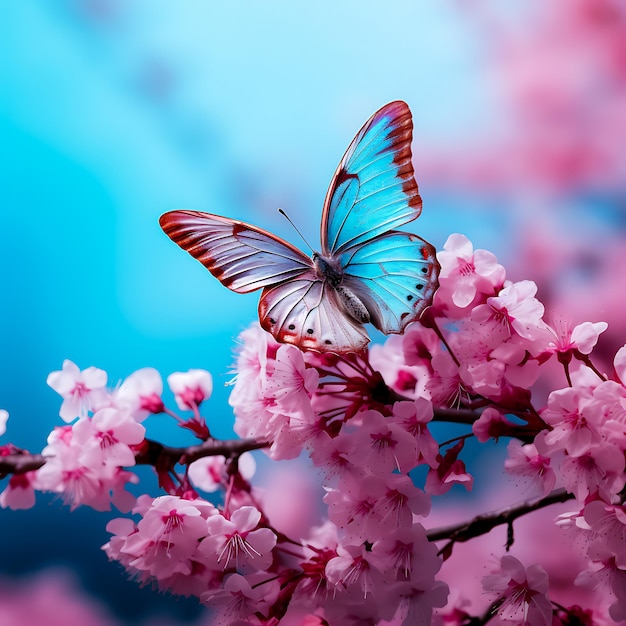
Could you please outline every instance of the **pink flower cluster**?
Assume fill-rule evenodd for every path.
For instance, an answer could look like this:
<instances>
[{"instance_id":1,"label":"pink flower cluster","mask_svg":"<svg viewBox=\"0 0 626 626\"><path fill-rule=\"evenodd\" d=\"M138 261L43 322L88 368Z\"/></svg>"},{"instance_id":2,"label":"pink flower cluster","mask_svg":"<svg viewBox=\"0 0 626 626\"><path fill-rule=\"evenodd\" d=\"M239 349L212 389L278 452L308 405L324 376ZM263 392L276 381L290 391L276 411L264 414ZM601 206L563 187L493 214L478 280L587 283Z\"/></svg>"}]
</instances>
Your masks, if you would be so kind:
<instances>
[{"instance_id":1,"label":"pink flower cluster","mask_svg":"<svg viewBox=\"0 0 626 626\"><path fill-rule=\"evenodd\" d=\"M114 389L107 389L107 372L92 366L82 371L73 362L65 360L61 370L50 373L47 383L63 397L59 416L68 424L57 427L51 432L42 453L45 463L38 469L12 475L6 488L0 495L0 506L14 509L30 508L35 504L35 491L58 493L72 509L80 505L86 505L100 511L110 510L112 504L121 511L131 511L136 498L124 489L127 483L138 483L137 475L126 469L136 464L136 457L145 443L145 428L141 423L149 414L167 412L161 399L163 384L160 374L150 367L136 371ZM206 427L198 412L198 404L212 392L212 382L209 372L191 369L188 373L173 373L168 381L179 407L194 410L194 418L183 420L172 414L186 428L203 431ZM5 446L0 450L5 456L14 452L13 446ZM3 429L8 416L4 410L0 416Z\"/></svg>"},{"instance_id":2,"label":"pink flower cluster","mask_svg":"<svg viewBox=\"0 0 626 626\"><path fill-rule=\"evenodd\" d=\"M81 372L71 361L49 376L49 384L63 396L61 417L72 424L57 428L49 437L42 468L14 474L0 499L3 507L32 505L24 493L39 489L60 493L74 507L84 503L102 511L112 503L135 517L114 519L107 527L112 536L103 549L141 583L155 582L161 589L198 597L215 611L215 624L350 624L463 626L471 621L540 626L581 623L603 626L626 619L626 346L617 352L612 373L599 372L592 360L593 349L607 326L604 322L562 323L547 322L533 281L507 282L505 271L490 252L478 250L462 235L452 235L438 256L441 266L440 287L423 320L365 353L341 355L317 354L278 344L256 324L241 334L230 400L240 441L223 442L213 439L199 408L212 391L212 378L202 369L169 376L168 382L179 410L192 413L186 419L164 406L161 377L153 370L138 370L113 391L106 388L106 373L91 367ZM559 586L559 565L505 554L517 542L513 517L495 514L449 528L435 529L432 508L455 486L471 490L475 479L464 443L471 437L482 444L507 439L509 452L502 469L515 480L519 499L533 489L534 499L518 505L528 519L549 503L570 501L569 512L553 516L553 530L571 538L566 549L580 554L562 563L581 563L573 577L588 605L580 608ZM261 488L252 483L256 464L248 451L261 448L275 462L308 455L321 480L320 519L302 512L302 522L285 532ZM472 595L441 566L457 559L456 545L489 532L481 526L488 517L497 525L510 524L507 546L491 544L489 559L499 563L482 582L485 593ZM170 416L202 442L184 449L172 449L145 438L143 419L152 412ZM139 462L153 464L165 495L130 497L122 487L136 476L127 469ZM481 575L478 560L463 579L472 580ZM552 387L555 366L561 369L561 383ZM441 423L455 423L454 431L443 429ZM492 476L475 476L488 485Z\"/></svg>"}]
</instances>

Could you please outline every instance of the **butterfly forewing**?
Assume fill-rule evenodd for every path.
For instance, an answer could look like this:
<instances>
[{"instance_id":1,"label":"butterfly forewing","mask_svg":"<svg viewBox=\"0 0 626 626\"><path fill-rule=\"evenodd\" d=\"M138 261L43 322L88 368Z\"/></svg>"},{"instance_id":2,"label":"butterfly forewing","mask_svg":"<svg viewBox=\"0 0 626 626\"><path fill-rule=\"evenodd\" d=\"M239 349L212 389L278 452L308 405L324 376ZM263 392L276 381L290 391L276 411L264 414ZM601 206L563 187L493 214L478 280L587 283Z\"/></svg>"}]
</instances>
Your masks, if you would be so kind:
<instances>
[{"instance_id":1,"label":"butterfly forewing","mask_svg":"<svg viewBox=\"0 0 626 626\"><path fill-rule=\"evenodd\" d=\"M312 269L311 260L298 249L263 230L236 220L201 212L187 211L172 211L161 216L160 223L166 234L176 243L197 259L217 278L228 288L239 293L245 293L295 278Z\"/></svg>"},{"instance_id":2,"label":"butterfly forewing","mask_svg":"<svg viewBox=\"0 0 626 626\"><path fill-rule=\"evenodd\" d=\"M346 315L334 289L325 281L318 278L312 272L297 279L264 289L259 304L259 316L262 327L273 334L279 342L294 344L304 349L320 351L342 352L357 351L367 345L369 338L362 325Z\"/></svg>"},{"instance_id":3,"label":"butterfly forewing","mask_svg":"<svg viewBox=\"0 0 626 626\"><path fill-rule=\"evenodd\" d=\"M417 218L421 210L421 201L411 162L412 120L410 111L406 103L398 101L390 103L375 113L356 136L343 157L329 187L323 210L321 234L323 255L337 255L401 226Z\"/></svg>"},{"instance_id":4,"label":"butterfly forewing","mask_svg":"<svg viewBox=\"0 0 626 626\"><path fill-rule=\"evenodd\" d=\"M357 295L369 311L371 322L385 334L402 332L409 323L418 319L431 302L438 285L439 266L434 247L416 235L400 232L391 232L346 253L341 258L344 269L344 279L343 284Z\"/></svg>"}]
</instances>

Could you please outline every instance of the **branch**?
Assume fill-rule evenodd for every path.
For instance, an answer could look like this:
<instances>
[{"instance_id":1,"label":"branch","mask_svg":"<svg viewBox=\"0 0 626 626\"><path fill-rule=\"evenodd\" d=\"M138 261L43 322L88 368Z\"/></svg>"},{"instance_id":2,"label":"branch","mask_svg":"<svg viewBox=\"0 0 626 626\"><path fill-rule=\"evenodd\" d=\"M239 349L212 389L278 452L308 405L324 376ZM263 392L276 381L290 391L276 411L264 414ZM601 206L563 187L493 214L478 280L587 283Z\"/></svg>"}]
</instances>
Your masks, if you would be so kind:
<instances>
[{"instance_id":1,"label":"branch","mask_svg":"<svg viewBox=\"0 0 626 626\"><path fill-rule=\"evenodd\" d=\"M265 442L254 439L219 440L211 439L199 444L186 447L170 447L150 439L145 439L136 453L135 457L137 465L149 465L158 466L169 465L173 467L177 464L188 465L202 457L211 456L224 456L228 458L239 456L244 452L269 447L272 442ZM0 457L0 479L9 474L20 474L39 469L46 463L48 458L41 454L32 454L25 452L18 452Z\"/></svg>"},{"instance_id":2,"label":"branch","mask_svg":"<svg viewBox=\"0 0 626 626\"><path fill-rule=\"evenodd\" d=\"M445 539L450 541L439 551L448 557L451 553L453 544L457 542L464 542L470 539L487 533L497 526L504 524L511 526L514 520L528 513L560 502L564 502L574 498L573 494L567 492L563 489L556 489L547 496L538 500L530 500L506 509L478 516L467 522L429 531L427 535L430 541L437 541ZM513 543L509 541L507 548Z\"/></svg>"},{"instance_id":3,"label":"branch","mask_svg":"<svg viewBox=\"0 0 626 626\"><path fill-rule=\"evenodd\" d=\"M272 443L249 438L249 439L222 440L210 439L200 444L186 447L171 447L149 439L145 440L141 450L136 456L136 464L155 465L166 459L170 461L172 466L177 464L188 465L194 461L207 456L224 456L228 458L238 456L244 452L269 447Z\"/></svg>"},{"instance_id":4,"label":"branch","mask_svg":"<svg viewBox=\"0 0 626 626\"><path fill-rule=\"evenodd\" d=\"M4 478L8 473L20 474L39 469L46 463L46 457L40 454L19 453L15 453L4 456L0 456L0 478Z\"/></svg>"},{"instance_id":5,"label":"branch","mask_svg":"<svg viewBox=\"0 0 626 626\"><path fill-rule=\"evenodd\" d=\"M471 425L480 417L480 413L472 409L455 409L434 407L434 414L433 421L438 421Z\"/></svg>"}]
</instances>

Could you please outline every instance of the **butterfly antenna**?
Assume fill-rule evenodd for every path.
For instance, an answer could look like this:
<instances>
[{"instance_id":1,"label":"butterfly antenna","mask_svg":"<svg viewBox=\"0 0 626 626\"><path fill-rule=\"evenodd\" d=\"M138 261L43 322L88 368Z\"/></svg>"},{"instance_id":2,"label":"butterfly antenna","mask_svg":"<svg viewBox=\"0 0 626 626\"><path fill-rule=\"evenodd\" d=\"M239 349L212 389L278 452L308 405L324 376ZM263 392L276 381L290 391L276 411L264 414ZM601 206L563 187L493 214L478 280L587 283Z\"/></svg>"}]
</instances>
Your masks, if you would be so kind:
<instances>
[{"instance_id":1,"label":"butterfly antenna","mask_svg":"<svg viewBox=\"0 0 626 626\"><path fill-rule=\"evenodd\" d=\"M291 225L311 251L314 252L314 248L310 245L301 232L290 218L282 208L277 208L278 211Z\"/></svg>"}]
</instances>

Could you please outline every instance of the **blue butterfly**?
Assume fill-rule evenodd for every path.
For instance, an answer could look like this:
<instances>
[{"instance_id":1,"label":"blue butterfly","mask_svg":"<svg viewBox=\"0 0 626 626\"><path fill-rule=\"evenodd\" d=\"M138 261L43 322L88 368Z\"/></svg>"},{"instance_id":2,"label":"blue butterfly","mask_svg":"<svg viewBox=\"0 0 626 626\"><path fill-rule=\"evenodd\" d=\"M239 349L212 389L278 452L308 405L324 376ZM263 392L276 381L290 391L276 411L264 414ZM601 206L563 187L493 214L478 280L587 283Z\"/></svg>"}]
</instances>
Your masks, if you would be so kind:
<instances>
[{"instance_id":1,"label":"blue butterfly","mask_svg":"<svg viewBox=\"0 0 626 626\"><path fill-rule=\"evenodd\" d=\"M263 288L258 309L261 326L272 334L277 341L320 352L347 353L360 351L370 341L363 324L371 323L385 334L400 333L430 305L438 285L439 268L434 247L416 235L394 230L419 217L422 205L411 160L412 118L407 103L396 101L384 106L369 119L353 140L334 174L324 202L321 224L321 251L309 257L289 243L264 230L237 220L196 211L172 211L161 216L160 223L165 233L177 244L196 258L225 286L240 294Z\"/></svg>"}]
</instances>

